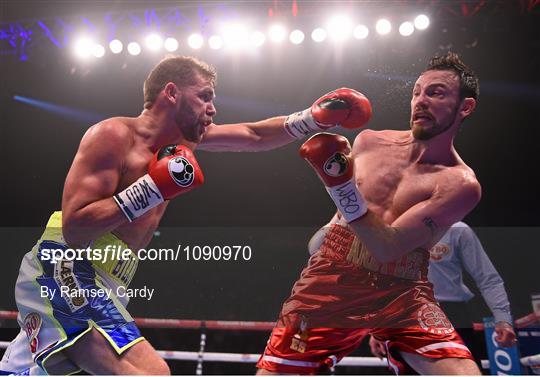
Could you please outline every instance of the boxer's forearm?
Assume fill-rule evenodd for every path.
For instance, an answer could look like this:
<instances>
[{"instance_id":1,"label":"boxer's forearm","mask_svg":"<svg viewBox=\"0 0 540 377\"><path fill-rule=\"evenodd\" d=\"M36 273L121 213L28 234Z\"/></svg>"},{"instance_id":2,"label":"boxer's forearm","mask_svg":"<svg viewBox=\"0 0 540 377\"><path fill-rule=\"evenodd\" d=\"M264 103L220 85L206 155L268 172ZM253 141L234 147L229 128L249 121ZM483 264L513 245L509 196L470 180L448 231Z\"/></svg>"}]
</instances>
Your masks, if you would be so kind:
<instances>
[{"instance_id":1,"label":"boxer's forearm","mask_svg":"<svg viewBox=\"0 0 540 377\"><path fill-rule=\"evenodd\" d=\"M251 123L244 123L220 125L211 125L207 130L203 139L198 148L203 150L214 151L227 151L250 152L262 151L274 149L288 144L296 139L289 135L284 128L285 117L282 116Z\"/></svg>"},{"instance_id":2,"label":"boxer's forearm","mask_svg":"<svg viewBox=\"0 0 540 377\"><path fill-rule=\"evenodd\" d=\"M422 230L403 229L386 224L376 215L369 210L365 215L349 223L350 226L375 259L382 263L386 263L394 261L406 254L418 248L423 242L422 240L424 236Z\"/></svg>"},{"instance_id":3,"label":"boxer's forearm","mask_svg":"<svg viewBox=\"0 0 540 377\"><path fill-rule=\"evenodd\" d=\"M63 236L69 246L74 247L79 247L86 246L90 242L128 222L127 218L118 206L112 197L94 202L78 209L70 209L65 205L63 206L62 227Z\"/></svg>"}]
</instances>

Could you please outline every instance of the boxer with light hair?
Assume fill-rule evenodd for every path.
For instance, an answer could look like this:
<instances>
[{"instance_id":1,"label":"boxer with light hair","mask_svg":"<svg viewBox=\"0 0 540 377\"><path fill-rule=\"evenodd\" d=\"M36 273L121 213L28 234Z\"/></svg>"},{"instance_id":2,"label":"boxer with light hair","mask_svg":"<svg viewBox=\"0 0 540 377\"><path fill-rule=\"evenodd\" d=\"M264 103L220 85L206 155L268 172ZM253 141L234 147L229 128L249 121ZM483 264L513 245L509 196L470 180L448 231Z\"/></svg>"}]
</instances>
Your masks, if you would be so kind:
<instances>
[{"instance_id":1,"label":"boxer with light hair","mask_svg":"<svg viewBox=\"0 0 540 377\"><path fill-rule=\"evenodd\" d=\"M29 373L72 374L82 370L92 374L170 374L167 364L141 335L133 319L126 310L127 298L113 294L109 297L87 297L76 292L106 289L116 292L118 287L127 287L134 276L138 261L135 254L105 262L91 259L50 261L45 250L61 250L90 247L102 250L111 245L136 251L149 244L170 200L203 184L203 174L194 154L194 148L215 151L261 151L279 147L318 131L338 125L349 127L365 123L371 114L369 102L362 94L350 89L342 88L323 96L305 111L252 123L243 123L219 126L212 123L216 112L214 105L216 72L210 65L191 57L169 57L160 62L150 73L144 84L144 109L138 117L113 117L90 127L83 137L65 181L61 211L53 213L42 236L32 250L24 256L15 290L21 333L10 345L0 364L0 370L20 374ZM69 288L77 294L42 296L43 288L48 292Z\"/></svg>"},{"instance_id":2,"label":"boxer with light hair","mask_svg":"<svg viewBox=\"0 0 540 377\"><path fill-rule=\"evenodd\" d=\"M409 366L421 374L481 374L469 351L435 300L432 287L427 278L429 251L453 223L460 220L476 206L481 196L481 188L472 169L465 164L453 146L455 136L462 123L475 109L479 91L477 77L453 52L433 59L414 84L411 101L410 131L383 130L379 131L366 130L358 134L352 147L344 136L326 133L315 134L302 145L299 153L313 167L335 203L339 213L329 225L318 251L314 253L282 308L278 322L258 363L259 374L314 374L327 369L354 350L368 331L386 345L390 364L395 372L404 372Z\"/></svg>"}]
</instances>

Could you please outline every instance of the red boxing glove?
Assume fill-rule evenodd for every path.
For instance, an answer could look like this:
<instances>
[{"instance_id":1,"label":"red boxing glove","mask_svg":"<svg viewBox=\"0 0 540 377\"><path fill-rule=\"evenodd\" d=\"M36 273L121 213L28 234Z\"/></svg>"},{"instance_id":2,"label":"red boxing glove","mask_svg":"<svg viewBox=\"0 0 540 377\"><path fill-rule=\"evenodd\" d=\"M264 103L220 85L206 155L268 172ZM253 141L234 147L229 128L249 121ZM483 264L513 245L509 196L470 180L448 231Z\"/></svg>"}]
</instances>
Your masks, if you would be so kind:
<instances>
[{"instance_id":1,"label":"red boxing glove","mask_svg":"<svg viewBox=\"0 0 540 377\"><path fill-rule=\"evenodd\" d=\"M311 106L313 117L318 123L332 126L338 124L345 128L351 129L360 128L366 125L371 118L372 110L369 100L361 93L349 88L340 88L321 97Z\"/></svg>"},{"instance_id":2,"label":"red boxing glove","mask_svg":"<svg viewBox=\"0 0 540 377\"><path fill-rule=\"evenodd\" d=\"M169 145L160 149L153 157L148 168L148 175L152 178L162 194L165 200L172 199L179 195L189 191L196 187L201 186L204 182L204 176L191 150L185 146L179 145Z\"/></svg>"},{"instance_id":3,"label":"red boxing glove","mask_svg":"<svg viewBox=\"0 0 540 377\"><path fill-rule=\"evenodd\" d=\"M351 147L348 141L345 137L339 135L327 133L320 133L313 136L303 143L300 149L300 156L309 162L325 185L329 194L334 201L337 207L347 222L350 222L364 215L367 211L367 204L356 186L353 170L353 161L351 157Z\"/></svg>"},{"instance_id":4,"label":"red boxing glove","mask_svg":"<svg viewBox=\"0 0 540 377\"><path fill-rule=\"evenodd\" d=\"M286 130L292 137L301 138L307 135L313 131L325 130L338 125L351 129L363 127L370 120L372 112L371 105L368 99L362 94L352 89L346 88L341 88L326 94L318 99L310 108L298 113L291 114L286 120L284 124Z\"/></svg>"},{"instance_id":5,"label":"red boxing glove","mask_svg":"<svg viewBox=\"0 0 540 377\"><path fill-rule=\"evenodd\" d=\"M115 195L114 199L118 205L130 222L139 217L151 209L164 202L203 184L204 182L204 176L191 150L184 146L180 145L168 145L155 153L148 167L148 173L140 178L124 190Z\"/></svg>"}]
</instances>

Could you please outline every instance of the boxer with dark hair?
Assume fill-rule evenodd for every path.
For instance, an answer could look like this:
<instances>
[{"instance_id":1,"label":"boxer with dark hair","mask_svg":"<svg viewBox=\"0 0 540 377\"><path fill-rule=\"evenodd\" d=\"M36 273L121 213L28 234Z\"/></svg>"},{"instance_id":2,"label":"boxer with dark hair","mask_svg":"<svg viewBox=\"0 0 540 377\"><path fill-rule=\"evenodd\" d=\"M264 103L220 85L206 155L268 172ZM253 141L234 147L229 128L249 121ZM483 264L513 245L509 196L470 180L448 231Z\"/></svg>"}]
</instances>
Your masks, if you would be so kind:
<instances>
[{"instance_id":1,"label":"boxer with dark hair","mask_svg":"<svg viewBox=\"0 0 540 377\"><path fill-rule=\"evenodd\" d=\"M355 349L368 330L387 346L390 364L396 372L403 372L409 366L421 374L480 374L471 354L435 300L432 286L427 280L429 251L453 223L460 220L476 206L481 196L481 188L472 169L465 164L453 147L453 140L461 124L475 109L478 93L478 79L454 54L450 53L445 56L434 58L417 80L412 91L410 125L410 131L363 131L356 138L352 147L345 137L327 133L316 134L302 145L300 153L316 171L336 205L339 213L327 227L322 242L295 284L291 295L284 303L278 323L258 364L260 374L282 373L314 374L331 366Z\"/></svg>"},{"instance_id":2,"label":"boxer with dark hair","mask_svg":"<svg viewBox=\"0 0 540 377\"><path fill-rule=\"evenodd\" d=\"M0 370L19 373L71 374L81 370L94 374L170 374L167 364L141 335L133 319L126 310L127 298L116 295L118 287L127 287L135 274L138 259L134 253L127 259L110 259L105 262L90 259L50 261L45 250L89 247L103 250L108 246L137 250L149 244L170 200L203 184L203 174L193 152L195 148L217 151L261 151L279 147L310 134L340 124L344 126L363 124L371 114L369 102L362 94L350 89L339 89L322 97L309 109L286 117L277 117L258 122L218 126L212 123L216 110L213 103L216 77L215 70L207 64L190 57L171 57L162 61L153 69L144 85L144 109L138 117L118 117L107 119L91 127L83 137L65 181L61 212L56 212L51 216L44 233L34 248L24 257L17 282L15 295L19 313L20 334L11 344L0 365ZM84 290L96 292L107 288L113 294L109 297L87 297L76 293ZM65 286L76 294L64 295L59 293ZM58 294L43 297L42 290Z\"/></svg>"}]
</instances>

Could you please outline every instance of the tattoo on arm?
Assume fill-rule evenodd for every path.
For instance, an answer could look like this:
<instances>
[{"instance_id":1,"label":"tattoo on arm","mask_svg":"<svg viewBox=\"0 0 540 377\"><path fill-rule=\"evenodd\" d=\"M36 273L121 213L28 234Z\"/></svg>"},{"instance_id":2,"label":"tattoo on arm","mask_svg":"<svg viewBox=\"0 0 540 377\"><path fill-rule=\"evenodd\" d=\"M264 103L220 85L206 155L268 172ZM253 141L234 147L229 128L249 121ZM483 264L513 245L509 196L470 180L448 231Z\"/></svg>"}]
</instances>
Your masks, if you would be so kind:
<instances>
[{"instance_id":1,"label":"tattoo on arm","mask_svg":"<svg viewBox=\"0 0 540 377\"><path fill-rule=\"evenodd\" d=\"M437 225L433 219L429 217L425 217L422 221L426 227L428 227L433 235L434 234L437 227Z\"/></svg>"}]
</instances>

